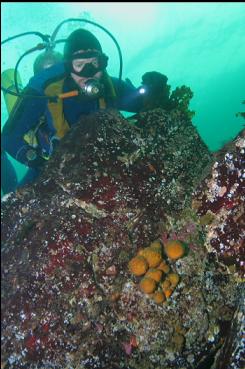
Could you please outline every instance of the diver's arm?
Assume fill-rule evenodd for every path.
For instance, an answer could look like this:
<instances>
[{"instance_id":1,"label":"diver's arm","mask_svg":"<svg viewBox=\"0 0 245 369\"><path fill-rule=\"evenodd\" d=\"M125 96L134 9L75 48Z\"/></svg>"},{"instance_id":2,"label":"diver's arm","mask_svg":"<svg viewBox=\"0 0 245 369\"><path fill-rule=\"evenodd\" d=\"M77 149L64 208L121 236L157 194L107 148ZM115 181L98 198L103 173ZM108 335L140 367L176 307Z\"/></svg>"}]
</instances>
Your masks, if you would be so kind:
<instances>
[{"instance_id":1,"label":"diver's arm","mask_svg":"<svg viewBox=\"0 0 245 369\"><path fill-rule=\"evenodd\" d=\"M122 80L121 81L117 78L113 77L111 77L115 91L117 96L116 101L116 109L121 110L129 112L134 112L136 113L143 109L143 102L142 97L139 93L138 89L131 84L130 81L126 82Z\"/></svg>"},{"instance_id":2,"label":"diver's arm","mask_svg":"<svg viewBox=\"0 0 245 369\"><path fill-rule=\"evenodd\" d=\"M28 157L28 152L34 148L24 140L24 136L28 131L36 126L40 118L44 113L46 108L47 100L42 98L29 97L25 95L35 95L40 96L40 94L35 90L26 87L23 97L19 98L12 111L9 118L5 124L3 128L1 138L2 144L2 148L15 159L20 162L26 165L31 166Z\"/></svg>"},{"instance_id":3,"label":"diver's arm","mask_svg":"<svg viewBox=\"0 0 245 369\"><path fill-rule=\"evenodd\" d=\"M113 83L118 97L117 102L117 107L119 110L123 110L131 112L137 112L150 110L158 108L168 109L169 103L170 86L167 83L168 79L167 76L159 72L154 71L145 73L142 77L142 86L144 86L145 92L144 94L140 94L138 89L134 87L132 83L128 79L128 82L120 81L116 78L112 78Z\"/></svg>"}]
</instances>

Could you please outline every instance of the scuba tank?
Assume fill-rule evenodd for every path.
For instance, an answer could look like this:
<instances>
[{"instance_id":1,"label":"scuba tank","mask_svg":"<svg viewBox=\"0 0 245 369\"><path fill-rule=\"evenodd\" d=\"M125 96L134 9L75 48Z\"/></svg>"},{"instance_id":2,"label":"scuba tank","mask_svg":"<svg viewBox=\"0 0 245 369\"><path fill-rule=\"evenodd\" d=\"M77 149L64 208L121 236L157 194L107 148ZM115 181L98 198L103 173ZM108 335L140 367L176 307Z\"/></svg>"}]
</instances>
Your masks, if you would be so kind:
<instances>
[{"instance_id":1,"label":"scuba tank","mask_svg":"<svg viewBox=\"0 0 245 369\"><path fill-rule=\"evenodd\" d=\"M9 116L19 96L5 92L6 90L12 92L17 93L14 75L15 75L15 68L10 68L2 72L1 77L1 86L4 88L3 93L4 99L7 109ZM58 52L49 49L38 55L34 62L33 67L34 75L37 74L44 69L46 69L63 60L62 54ZM17 70L17 86L19 90L22 90L22 83L19 72Z\"/></svg>"},{"instance_id":2,"label":"scuba tank","mask_svg":"<svg viewBox=\"0 0 245 369\"><path fill-rule=\"evenodd\" d=\"M37 57L34 62L33 66L33 70L35 76L37 74L44 69L46 69L62 61L64 59L63 58L62 54L51 49L48 49L39 55Z\"/></svg>"},{"instance_id":3,"label":"scuba tank","mask_svg":"<svg viewBox=\"0 0 245 369\"><path fill-rule=\"evenodd\" d=\"M18 93L16 88L15 79L15 68L10 68L2 72L1 77L1 85L4 89L3 88L3 93L4 99L9 116L18 98L17 94L15 95L8 92ZM33 64L33 69L34 75L37 74L44 69L46 69L63 60L62 54L58 52L49 49L38 55ZM19 90L22 90L22 83L20 75L17 70L17 86Z\"/></svg>"}]
</instances>

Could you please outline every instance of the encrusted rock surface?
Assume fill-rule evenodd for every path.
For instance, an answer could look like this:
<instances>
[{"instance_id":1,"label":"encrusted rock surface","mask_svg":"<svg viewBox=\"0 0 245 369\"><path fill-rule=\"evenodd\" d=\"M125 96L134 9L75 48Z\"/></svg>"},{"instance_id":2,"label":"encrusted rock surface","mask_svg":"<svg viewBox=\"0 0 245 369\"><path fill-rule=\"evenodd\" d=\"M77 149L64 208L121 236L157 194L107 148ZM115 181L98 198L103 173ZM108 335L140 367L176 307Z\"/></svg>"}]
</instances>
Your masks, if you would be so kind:
<instances>
[{"instance_id":1,"label":"encrusted rock surface","mask_svg":"<svg viewBox=\"0 0 245 369\"><path fill-rule=\"evenodd\" d=\"M2 368L92 369L97 368L120 369L208 369L218 358L219 350L223 348L232 326L232 318L237 308L240 283L237 278L207 247L207 226L192 200L192 193L198 185L212 170L212 158L206 146L191 123L182 119L177 112L168 114L159 109L136 116L136 126L115 111L101 112L82 119L62 141L37 183L5 198L2 205ZM180 275L181 281L167 303L158 305L139 290L137 277L133 277L128 270L128 263L140 247L145 247L154 239L181 239L189 245L188 255L176 262L169 261L172 270ZM201 188L195 195L200 204ZM236 365L226 368L239 368L240 362Z\"/></svg>"},{"instance_id":2,"label":"encrusted rock surface","mask_svg":"<svg viewBox=\"0 0 245 369\"><path fill-rule=\"evenodd\" d=\"M245 273L245 223L244 214L245 192L245 131L242 131L235 139L214 155L215 161L209 174L196 190L193 201L193 205L201 219L201 223L206 227L206 237L205 244L208 250L215 253L220 261L227 265L230 271L238 274L244 277Z\"/></svg>"}]
</instances>

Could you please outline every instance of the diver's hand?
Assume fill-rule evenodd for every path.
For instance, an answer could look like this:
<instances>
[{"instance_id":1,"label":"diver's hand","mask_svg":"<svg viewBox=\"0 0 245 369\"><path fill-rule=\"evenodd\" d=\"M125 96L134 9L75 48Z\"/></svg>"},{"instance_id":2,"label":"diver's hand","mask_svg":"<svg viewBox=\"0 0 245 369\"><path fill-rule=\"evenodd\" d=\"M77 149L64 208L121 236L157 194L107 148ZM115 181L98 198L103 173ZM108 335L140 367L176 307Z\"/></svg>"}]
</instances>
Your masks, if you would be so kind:
<instances>
[{"instance_id":1,"label":"diver's hand","mask_svg":"<svg viewBox=\"0 0 245 369\"><path fill-rule=\"evenodd\" d=\"M142 78L142 84L146 86L149 91L150 94L158 93L162 92L162 90L166 88L168 78L165 75L155 71L151 71L153 72L148 72L143 75Z\"/></svg>"},{"instance_id":2,"label":"diver's hand","mask_svg":"<svg viewBox=\"0 0 245 369\"><path fill-rule=\"evenodd\" d=\"M39 155L38 151L34 149L29 149L26 154L27 163L28 167L33 168L40 168L44 166L44 165L47 161Z\"/></svg>"},{"instance_id":3,"label":"diver's hand","mask_svg":"<svg viewBox=\"0 0 245 369\"><path fill-rule=\"evenodd\" d=\"M168 105L169 97L170 87L167 83L168 78L164 75L158 72L154 71L145 73L142 77L142 84L145 90L145 92L142 97L143 97L143 106L142 111L151 110L157 108L161 108L166 109Z\"/></svg>"}]
</instances>

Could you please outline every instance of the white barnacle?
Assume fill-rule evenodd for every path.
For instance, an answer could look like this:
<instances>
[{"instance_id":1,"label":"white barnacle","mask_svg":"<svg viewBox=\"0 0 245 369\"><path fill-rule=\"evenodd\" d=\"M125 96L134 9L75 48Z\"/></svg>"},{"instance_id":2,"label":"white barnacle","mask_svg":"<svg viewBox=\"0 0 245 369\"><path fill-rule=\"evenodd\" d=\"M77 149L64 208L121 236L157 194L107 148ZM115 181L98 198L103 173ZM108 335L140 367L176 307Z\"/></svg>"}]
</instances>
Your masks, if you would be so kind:
<instances>
[{"instance_id":1,"label":"white barnacle","mask_svg":"<svg viewBox=\"0 0 245 369\"><path fill-rule=\"evenodd\" d=\"M21 312L20 315L21 320L25 320L26 318L26 314L23 313L25 312Z\"/></svg>"},{"instance_id":2,"label":"white barnacle","mask_svg":"<svg viewBox=\"0 0 245 369\"><path fill-rule=\"evenodd\" d=\"M245 146L245 139L243 137L239 137L235 145L236 145L236 147L244 148Z\"/></svg>"}]
</instances>

